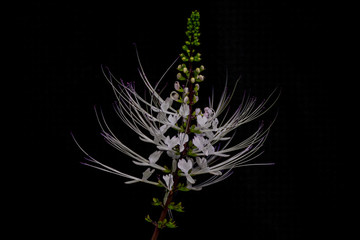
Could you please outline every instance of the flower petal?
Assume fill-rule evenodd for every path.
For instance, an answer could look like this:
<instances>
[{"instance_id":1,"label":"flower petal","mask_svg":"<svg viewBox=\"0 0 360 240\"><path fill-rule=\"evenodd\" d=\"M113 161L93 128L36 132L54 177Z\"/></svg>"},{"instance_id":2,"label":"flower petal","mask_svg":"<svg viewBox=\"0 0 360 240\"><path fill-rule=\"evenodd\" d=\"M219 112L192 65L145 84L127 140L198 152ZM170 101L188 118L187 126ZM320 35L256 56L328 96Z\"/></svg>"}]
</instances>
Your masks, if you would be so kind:
<instances>
[{"instance_id":1,"label":"flower petal","mask_svg":"<svg viewBox=\"0 0 360 240\"><path fill-rule=\"evenodd\" d=\"M155 164L159 159L163 152L164 151L156 151L150 155L148 159L149 159L150 163L151 164Z\"/></svg>"}]
</instances>

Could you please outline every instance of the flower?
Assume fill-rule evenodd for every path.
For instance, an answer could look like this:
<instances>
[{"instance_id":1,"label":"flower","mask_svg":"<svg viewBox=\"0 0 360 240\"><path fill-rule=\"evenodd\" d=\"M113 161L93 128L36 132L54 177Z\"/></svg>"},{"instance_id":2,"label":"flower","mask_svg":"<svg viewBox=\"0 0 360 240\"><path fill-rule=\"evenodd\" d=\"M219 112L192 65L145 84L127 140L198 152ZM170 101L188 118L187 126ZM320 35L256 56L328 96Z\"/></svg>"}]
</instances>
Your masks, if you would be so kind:
<instances>
[{"instance_id":1,"label":"flower","mask_svg":"<svg viewBox=\"0 0 360 240\"><path fill-rule=\"evenodd\" d=\"M196 135L193 139L193 143L197 148L200 151L206 156L209 156L209 154L214 154L215 150L214 146L211 145L209 140L204 138L202 135ZM199 157L201 155L200 153Z\"/></svg>"},{"instance_id":2,"label":"flower","mask_svg":"<svg viewBox=\"0 0 360 240\"><path fill-rule=\"evenodd\" d=\"M179 133L179 139L178 137L179 141L178 140L179 147L179 151L182 152L184 151L184 144L188 142L189 140L189 136L187 134L183 133Z\"/></svg>"},{"instance_id":3,"label":"flower","mask_svg":"<svg viewBox=\"0 0 360 240\"><path fill-rule=\"evenodd\" d=\"M154 164L158 161L160 157L163 152L161 151L156 151L150 155L148 159L149 159L150 165Z\"/></svg>"},{"instance_id":4,"label":"flower","mask_svg":"<svg viewBox=\"0 0 360 240\"><path fill-rule=\"evenodd\" d=\"M193 183L191 184L195 183L195 180L190 176L189 172L192 168L193 164L191 160L180 159L178 162L178 168L184 173L186 178L188 182Z\"/></svg>"},{"instance_id":5,"label":"flower","mask_svg":"<svg viewBox=\"0 0 360 240\"><path fill-rule=\"evenodd\" d=\"M166 187L169 191L172 190L173 185L174 183L173 179L173 175L171 174L167 174L169 175L164 175L163 178L165 182Z\"/></svg>"},{"instance_id":6,"label":"flower","mask_svg":"<svg viewBox=\"0 0 360 240\"><path fill-rule=\"evenodd\" d=\"M238 143L233 143L236 129L243 125L256 119L268 111L275 103L279 96L275 96L275 90L270 94L269 98L258 104L256 98L252 97L245 93L238 108L231 115L228 107L236 89L237 81L231 92L228 91L227 80L218 102L214 103L214 88L209 99L209 105L204 107L203 111L199 108L191 107L198 99L187 85L183 86L182 99L176 91L180 92L182 88L179 82L175 82L174 86L175 90L165 99L161 97L157 90L160 83L166 74L178 60L173 62L155 86L151 85L143 69L137 50L136 50L139 66L139 73L150 97L146 99L136 92L134 83L116 79L106 67L102 67L102 71L114 91L117 101L114 105L114 109L121 120L133 131L138 135L141 141L154 145L157 150L150 154L148 158L126 146L114 133L106 121L103 112L95 109L96 116L102 131L102 135L107 143L132 159L135 165L148 167L141 178L129 175L114 169L96 160L86 153L74 139L79 148L86 154L88 162L83 164L131 179L125 183L142 182L155 185L159 182L149 180L155 170L166 171L165 165L172 165L172 173L176 172L177 168L181 170L189 185L189 189L197 190L223 180L231 175L230 170L239 167L259 164L250 162L261 154L260 150L265 141L273 122L265 129L263 121L254 133ZM212 175L208 181L192 186L195 182L195 176L206 174ZM159 161L164 151L173 162L165 164ZM167 189L171 189L170 184L173 178L171 174L162 176L166 182ZM190 70L183 64L177 68L181 73L189 76ZM204 67L194 69L197 79L203 80L203 76L198 74L203 71ZM200 85L196 83L196 90L198 95ZM182 75L180 81L184 80Z\"/></svg>"},{"instance_id":7,"label":"flower","mask_svg":"<svg viewBox=\"0 0 360 240\"><path fill-rule=\"evenodd\" d=\"M186 118L189 114L190 112L189 105L184 103L185 104L182 104L179 110L179 113L181 117ZM185 103L185 100L184 101Z\"/></svg>"}]
</instances>

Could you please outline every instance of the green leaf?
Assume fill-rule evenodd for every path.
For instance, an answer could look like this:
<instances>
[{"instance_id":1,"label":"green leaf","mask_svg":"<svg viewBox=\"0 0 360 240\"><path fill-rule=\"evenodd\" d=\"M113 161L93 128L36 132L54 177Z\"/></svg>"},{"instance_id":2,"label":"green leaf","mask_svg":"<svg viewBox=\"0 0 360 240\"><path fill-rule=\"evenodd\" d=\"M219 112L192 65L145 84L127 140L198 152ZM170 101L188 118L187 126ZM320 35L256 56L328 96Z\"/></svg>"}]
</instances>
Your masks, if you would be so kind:
<instances>
[{"instance_id":1,"label":"green leaf","mask_svg":"<svg viewBox=\"0 0 360 240\"><path fill-rule=\"evenodd\" d=\"M161 229L165 227L168 222L167 219L162 220L164 221L158 221L157 226L157 227Z\"/></svg>"},{"instance_id":2,"label":"green leaf","mask_svg":"<svg viewBox=\"0 0 360 240\"><path fill-rule=\"evenodd\" d=\"M191 128L190 130L192 133L201 134L202 133L199 129Z\"/></svg>"},{"instance_id":3,"label":"green leaf","mask_svg":"<svg viewBox=\"0 0 360 240\"><path fill-rule=\"evenodd\" d=\"M171 171L166 165L164 166L165 170L162 171L165 173L170 173Z\"/></svg>"},{"instance_id":4,"label":"green leaf","mask_svg":"<svg viewBox=\"0 0 360 240\"><path fill-rule=\"evenodd\" d=\"M193 153L192 150L193 149L189 149L187 153L188 156L193 157L197 157L197 154Z\"/></svg>"},{"instance_id":5,"label":"green leaf","mask_svg":"<svg viewBox=\"0 0 360 240\"><path fill-rule=\"evenodd\" d=\"M179 183L177 187L177 190L186 192L189 191L191 190L187 188L186 188L185 184L181 183Z\"/></svg>"},{"instance_id":6,"label":"green leaf","mask_svg":"<svg viewBox=\"0 0 360 240\"><path fill-rule=\"evenodd\" d=\"M150 217L149 214L148 214L145 218L146 221L150 223L152 223L153 222Z\"/></svg>"},{"instance_id":7,"label":"green leaf","mask_svg":"<svg viewBox=\"0 0 360 240\"><path fill-rule=\"evenodd\" d=\"M175 204L176 203L172 202L168 205L168 207L170 210L174 210Z\"/></svg>"},{"instance_id":8,"label":"green leaf","mask_svg":"<svg viewBox=\"0 0 360 240\"><path fill-rule=\"evenodd\" d=\"M155 206L162 206L162 205L161 201L157 198L153 198L153 200L152 205Z\"/></svg>"},{"instance_id":9,"label":"green leaf","mask_svg":"<svg viewBox=\"0 0 360 240\"><path fill-rule=\"evenodd\" d=\"M184 207L183 207L181 202L178 203L178 204L174 206L174 210L178 212L184 212Z\"/></svg>"},{"instance_id":10,"label":"green leaf","mask_svg":"<svg viewBox=\"0 0 360 240\"><path fill-rule=\"evenodd\" d=\"M165 224L167 226L165 227L172 228L176 228L177 227L175 221L171 219Z\"/></svg>"}]
</instances>

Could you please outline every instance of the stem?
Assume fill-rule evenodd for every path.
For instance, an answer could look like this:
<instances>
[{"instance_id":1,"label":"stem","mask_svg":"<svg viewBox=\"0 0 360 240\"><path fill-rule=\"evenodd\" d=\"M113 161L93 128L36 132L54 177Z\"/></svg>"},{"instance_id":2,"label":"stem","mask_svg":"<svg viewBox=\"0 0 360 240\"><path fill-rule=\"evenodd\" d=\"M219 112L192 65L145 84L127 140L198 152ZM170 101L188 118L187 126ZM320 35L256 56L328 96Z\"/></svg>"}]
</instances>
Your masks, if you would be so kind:
<instances>
[{"instance_id":1,"label":"stem","mask_svg":"<svg viewBox=\"0 0 360 240\"><path fill-rule=\"evenodd\" d=\"M158 222L163 221L166 217L168 213L168 207L170 203L171 203L174 196L175 191L177 190L177 186L180 178L178 174L177 173L177 167L175 171L173 174L174 181L173 190L170 191L166 202L164 205L163 209L157 222L153 224L155 225L155 227L151 240L157 240L160 232L160 228L158 228L158 223L157 225ZM192 62L189 62L189 76L188 81L189 87L188 85L189 91L189 115L186 124L186 128L185 132L186 134L190 134L190 129L192 119L193 121L192 112L192 105L194 104L193 100L194 96L194 87L192 81L191 83L191 79L193 76L193 67ZM181 152L181 157L185 157L188 151L188 143L184 143L184 150L185 151ZM194 56L193 55L193 51L192 53L193 46L190 46L190 57Z\"/></svg>"},{"instance_id":2,"label":"stem","mask_svg":"<svg viewBox=\"0 0 360 240\"><path fill-rule=\"evenodd\" d=\"M162 221L166 218L168 211L168 207L169 205L172 201L174 194L175 190L176 192L176 187L178 183L179 179L179 177L176 172L172 174L177 176L174 176L174 189L170 191L166 202L160 215L158 222ZM160 231L160 227L159 229L157 224L156 223L155 227L151 240L157 240Z\"/></svg>"}]
</instances>

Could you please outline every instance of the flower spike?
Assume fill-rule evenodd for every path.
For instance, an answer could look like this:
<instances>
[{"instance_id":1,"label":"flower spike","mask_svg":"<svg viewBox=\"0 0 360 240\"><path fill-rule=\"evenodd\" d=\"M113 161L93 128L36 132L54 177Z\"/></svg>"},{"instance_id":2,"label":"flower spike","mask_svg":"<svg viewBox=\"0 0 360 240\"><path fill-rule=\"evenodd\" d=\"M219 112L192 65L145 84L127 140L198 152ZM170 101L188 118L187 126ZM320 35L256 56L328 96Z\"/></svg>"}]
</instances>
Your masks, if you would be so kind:
<instances>
[{"instance_id":1,"label":"flower spike","mask_svg":"<svg viewBox=\"0 0 360 240\"><path fill-rule=\"evenodd\" d=\"M237 143L237 129L244 126L267 113L275 104L279 98L278 90L274 90L267 99L260 102L245 91L237 108L230 111L231 98L235 95L239 79L235 80L235 86L229 91L227 74L224 83L224 88L216 103L214 87L208 97L208 105L201 105L199 99L203 99L199 87L208 79L204 75L205 67L200 63L203 56L198 50L200 45L200 15L199 11L193 11L187 21L184 44L178 57L166 70L159 80L155 81L146 75L136 45L135 50L138 63L139 78L145 88L145 95L141 94L136 90L135 81L127 82L114 76L107 67L101 66L102 71L114 93L116 100L113 106L116 113L121 121L136 134L140 141L149 145L152 150L148 152L144 151L139 147L135 150L127 146L125 135L118 135L112 130L100 108L95 107L95 115L101 129L101 135L107 143L131 160L135 167L139 168L139 172L131 175L118 170L95 159L84 150L72 134L75 143L84 154L86 161L81 164L126 178L125 184L144 183L163 188L164 194L162 201L154 196L152 205L161 207L162 211L158 220L154 222L148 214L144 219L155 226L152 240L157 240L160 229L177 227L174 220L172 211L183 212L182 204L173 202L175 192L199 191L206 187L220 182L230 177L236 168L248 166L269 165L273 163L253 163L252 161L262 154L262 149L275 119L267 125L262 120L256 130L247 136L242 136ZM177 69L177 74L173 76L174 82L166 85L172 86L167 95L163 96L164 90L160 85L172 68Z\"/></svg>"}]
</instances>

